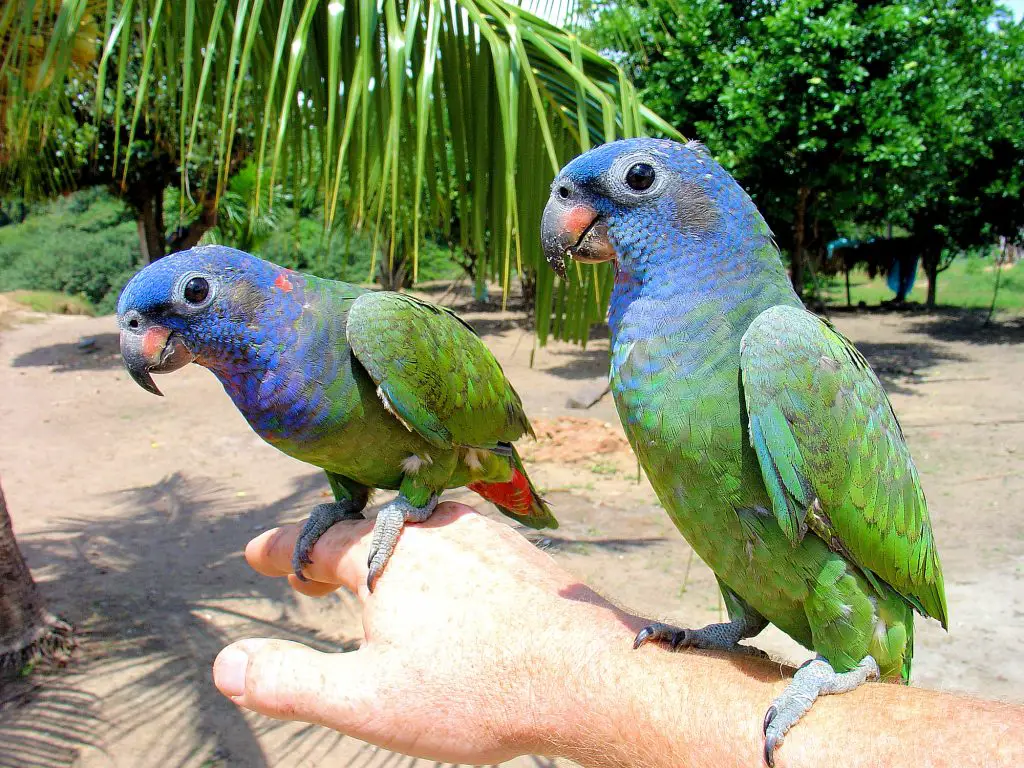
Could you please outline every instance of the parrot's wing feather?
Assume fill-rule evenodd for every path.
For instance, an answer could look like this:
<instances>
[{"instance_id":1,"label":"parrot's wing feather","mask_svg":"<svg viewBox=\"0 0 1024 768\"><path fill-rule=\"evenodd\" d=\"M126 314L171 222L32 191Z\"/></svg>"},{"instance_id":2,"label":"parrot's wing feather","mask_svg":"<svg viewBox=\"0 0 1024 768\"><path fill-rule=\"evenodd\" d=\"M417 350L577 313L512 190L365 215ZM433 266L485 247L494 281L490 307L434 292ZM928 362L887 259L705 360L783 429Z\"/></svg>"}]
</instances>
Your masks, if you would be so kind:
<instances>
[{"instance_id":1,"label":"parrot's wing feather","mask_svg":"<svg viewBox=\"0 0 1024 768\"><path fill-rule=\"evenodd\" d=\"M502 450L503 446L532 431L521 401L492 354L469 325L449 310L403 294L388 292L372 292L361 295L352 305L348 316L347 339L356 357L371 375L386 406L408 427L436 445L446 447L457 445Z\"/></svg>"},{"instance_id":2,"label":"parrot's wing feather","mask_svg":"<svg viewBox=\"0 0 1024 768\"><path fill-rule=\"evenodd\" d=\"M857 349L830 325L805 310L790 306L775 306L761 313L746 331L741 344L741 376L752 441L779 525L795 545L809 529L863 570L873 583L877 577L889 584L919 610L947 625L947 612L942 575L923 491L900 426L880 382Z\"/></svg>"}]
</instances>

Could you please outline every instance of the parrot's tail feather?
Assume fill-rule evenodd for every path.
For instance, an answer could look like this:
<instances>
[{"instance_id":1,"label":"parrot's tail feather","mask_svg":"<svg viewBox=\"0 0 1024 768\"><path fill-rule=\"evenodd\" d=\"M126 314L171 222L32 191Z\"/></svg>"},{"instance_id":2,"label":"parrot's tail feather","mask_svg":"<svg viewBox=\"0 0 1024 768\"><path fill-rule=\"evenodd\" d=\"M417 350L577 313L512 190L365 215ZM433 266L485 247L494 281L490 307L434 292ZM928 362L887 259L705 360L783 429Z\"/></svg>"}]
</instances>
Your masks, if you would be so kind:
<instances>
[{"instance_id":1,"label":"parrot's tail feather","mask_svg":"<svg viewBox=\"0 0 1024 768\"><path fill-rule=\"evenodd\" d=\"M469 484L468 488L494 504L506 515L531 528L558 528L558 523L543 498L541 498L529 479L518 454L513 447L510 458L512 465L512 478L506 482L494 483L477 482Z\"/></svg>"},{"instance_id":2,"label":"parrot's tail feather","mask_svg":"<svg viewBox=\"0 0 1024 768\"><path fill-rule=\"evenodd\" d=\"M907 637L901 672L902 682L909 685L914 647L914 618L912 612L906 625Z\"/></svg>"}]
</instances>

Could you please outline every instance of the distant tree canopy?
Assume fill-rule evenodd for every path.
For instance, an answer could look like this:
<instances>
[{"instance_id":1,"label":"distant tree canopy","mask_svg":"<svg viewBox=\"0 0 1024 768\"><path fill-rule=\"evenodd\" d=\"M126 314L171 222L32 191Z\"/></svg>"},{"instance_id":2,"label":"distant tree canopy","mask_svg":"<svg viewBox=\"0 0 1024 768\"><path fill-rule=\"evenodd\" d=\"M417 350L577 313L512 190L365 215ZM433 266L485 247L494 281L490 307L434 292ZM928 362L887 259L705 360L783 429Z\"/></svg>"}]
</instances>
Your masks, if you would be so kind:
<instances>
[{"instance_id":1,"label":"distant tree canopy","mask_svg":"<svg viewBox=\"0 0 1024 768\"><path fill-rule=\"evenodd\" d=\"M958 250L991 243L1001 234L1015 240L1024 224L1024 27L990 1L959 0L898 2L807 0L625 0L585 2L583 36L597 48L613 51L637 85L645 102L687 136L702 140L753 196L791 260L795 286L804 286L804 266L820 257L829 241L854 229L881 231L886 223L906 230L920 251L929 279L929 303L935 302L935 281L944 259Z\"/></svg>"}]
</instances>

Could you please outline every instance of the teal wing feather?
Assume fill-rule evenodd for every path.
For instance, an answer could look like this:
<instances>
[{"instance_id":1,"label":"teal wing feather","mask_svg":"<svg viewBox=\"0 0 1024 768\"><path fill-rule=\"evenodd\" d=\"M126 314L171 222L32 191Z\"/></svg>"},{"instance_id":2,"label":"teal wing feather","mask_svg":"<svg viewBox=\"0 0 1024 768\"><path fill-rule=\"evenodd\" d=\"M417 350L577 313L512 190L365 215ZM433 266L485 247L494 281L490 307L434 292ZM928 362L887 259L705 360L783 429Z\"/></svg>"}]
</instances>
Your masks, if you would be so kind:
<instances>
[{"instance_id":1,"label":"teal wing feather","mask_svg":"<svg viewBox=\"0 0 1024 768\"><path fill-rule=\"evenodd\" d=\"M809 530L856 564L877 587L877 578L887 583L917 609L947 625L947 611L942 574L924 494L900 426L882 386L864 358L834 327L804 309L777 305L760 314L746 331L741 346L741 374L751 442L757 455L776 519L794 546Z\"/></svg>"},{"instance_id":2,"label":"teal wing feather","mask_svg":"<svg viewBox=\"0 0 1024 768\"><path fill-rule=\"evenodd\" d=\"M347 339L356 357L369 373L387 407L410 428L438 447L466 446L493 449L500 443L511 443L526 433L533 434L520 399L493 356L471 327L451 311L404 294L388 292L372 292L361 295L350 308L347 326Z\"/></svg>"}]
</instances>

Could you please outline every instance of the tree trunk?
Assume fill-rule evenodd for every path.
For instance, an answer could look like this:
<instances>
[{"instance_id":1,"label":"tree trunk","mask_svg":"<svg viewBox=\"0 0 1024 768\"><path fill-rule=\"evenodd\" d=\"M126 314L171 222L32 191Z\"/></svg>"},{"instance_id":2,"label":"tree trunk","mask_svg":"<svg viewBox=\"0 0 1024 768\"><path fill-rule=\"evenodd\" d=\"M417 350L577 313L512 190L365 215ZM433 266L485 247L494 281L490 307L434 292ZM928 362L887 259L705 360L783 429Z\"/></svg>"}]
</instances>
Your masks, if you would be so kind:
<instances>
[{"instance_id":1,"label":"tree trunk","mask_svg":"<svg viewBox=\"0 0 1024 768\"><path fill-rule=\"evenodd\" d=\"M173 232L167 239L167 254L191 248L195 246L206 232L217 224L217 210L212 197L208 197L203 200L201 213L198 218L186 226L181 227Z\"/></svg>"},{"instance_id":2,"label":"tree trunk","mask_svg":"<svg viewBox=\"0 0 1024 768\"><path fill-rule=\"evenodd\" d=\"M794 244L791 267L791 278L794 289L798 296L803 296L804 278L804 267L805 219L807 203L810 192L808 187L800 187L798 194L798 200L794 225Z\"/></svg>"},{"instance_id":3,"label":"tree trunk","mask_svg":"<svg viewBox=\"0 0 1024 768\"><path fill-rule=\"evenodd\" d=\"M983 325L986 326L990 325L995 311L1004 263L1006 262L1007 244L1006 238L1002 238L1001 249L995 263L996 277L992 299L986 319Z\"/></svg>"},{"instance_id":4,"label":"tree trunk","mask_svg":"<svg viewBox=\"0 0 1024 768\"><path fill-rule=\"evenodd\" d=\"M137 224L140 243L140 248L146 263L152 263L165 255L165 241L163 215L163 190L161 186L155 193L147 197L139 208L138 213Z\"/></svg>"},{"instance_id":5,"label":"tree trunk","mask_svg":"<svg viewBox=\"0 0 1024 768\"><path fill-rule=\"evenodd\" d=\"M18 548L3 494L0 487L0 674L19 671L27 664L41 657L64 661L74 646L71 625L50 613Z\"/></svg>"},{"instance_id":6,"label":"tree trunk","mask_svg":"<svg viewBox=\"0 0 1024 768\"><path fill-rule=\"evenodd\" d=\"M936 303L937 277L941 251L937 248L928 248L923 257L922 262L928 281L926 304L927 308L934 308Z\"/></svg>"}]
</instances>

